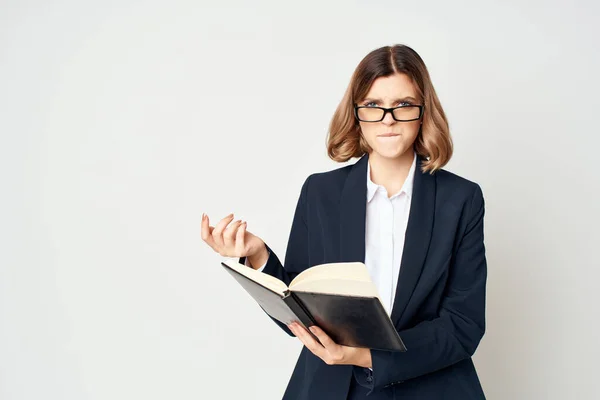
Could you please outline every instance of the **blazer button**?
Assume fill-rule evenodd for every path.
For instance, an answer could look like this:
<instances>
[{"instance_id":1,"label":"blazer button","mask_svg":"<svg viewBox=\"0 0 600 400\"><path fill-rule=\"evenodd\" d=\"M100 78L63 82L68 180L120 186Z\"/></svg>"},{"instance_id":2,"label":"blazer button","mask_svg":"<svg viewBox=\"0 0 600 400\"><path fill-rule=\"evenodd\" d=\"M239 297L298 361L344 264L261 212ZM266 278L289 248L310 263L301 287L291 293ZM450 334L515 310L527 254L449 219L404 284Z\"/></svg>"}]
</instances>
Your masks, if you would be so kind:
<instances>
[{"instance_id":1,"label":"blazer button","mask_svg":"<svg viewBox=\"0 0 600 400\"><path fill-rule=\"evenodd\" d=\"M372 376L369 376L366 378L367 382L372 383L373 379Z\"/></svg>"}]
</instances>

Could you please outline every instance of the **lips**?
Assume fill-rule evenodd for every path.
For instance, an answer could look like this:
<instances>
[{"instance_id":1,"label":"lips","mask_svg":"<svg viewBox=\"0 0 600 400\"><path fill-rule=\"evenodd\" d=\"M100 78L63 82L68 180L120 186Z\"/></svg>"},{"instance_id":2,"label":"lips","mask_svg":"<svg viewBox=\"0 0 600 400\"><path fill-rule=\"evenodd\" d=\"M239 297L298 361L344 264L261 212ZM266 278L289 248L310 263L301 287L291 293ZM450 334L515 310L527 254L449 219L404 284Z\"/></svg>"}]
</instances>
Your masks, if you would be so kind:
<instances>
[{"instance_id":1,"label":"lips","mask_svg":"<svg viewBox=\"0 0 600 400\"><path fill-rule=\"evenodd\" d=\"M384 133L386 134L378 135L378 137L388 137L399 136L399 134L391 133Z\"/></svg>"}]
</instances>

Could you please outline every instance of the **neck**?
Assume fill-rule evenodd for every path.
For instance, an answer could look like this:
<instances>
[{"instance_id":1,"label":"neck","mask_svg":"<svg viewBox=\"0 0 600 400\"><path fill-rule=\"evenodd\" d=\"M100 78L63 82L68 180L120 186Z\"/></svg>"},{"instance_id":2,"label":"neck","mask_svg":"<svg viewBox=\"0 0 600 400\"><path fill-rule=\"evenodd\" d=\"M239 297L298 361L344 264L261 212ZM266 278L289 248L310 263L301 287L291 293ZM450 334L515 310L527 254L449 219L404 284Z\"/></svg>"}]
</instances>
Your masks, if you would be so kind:
<instances>
[{"instance_id":1,"label":"neck","mask_svg":"<svg viewBox=\"0 0 600 400\"><path fill-rule=\"evenodd\" d=\"M400 190L406 179L414 159L414 152L413 148L411 148L400 156L392 159L378 156L375 152L371 152L369 156L370 172L370 179L376 184L384 186L387 190L390 196Z\"/></svg>"}]
</instances>

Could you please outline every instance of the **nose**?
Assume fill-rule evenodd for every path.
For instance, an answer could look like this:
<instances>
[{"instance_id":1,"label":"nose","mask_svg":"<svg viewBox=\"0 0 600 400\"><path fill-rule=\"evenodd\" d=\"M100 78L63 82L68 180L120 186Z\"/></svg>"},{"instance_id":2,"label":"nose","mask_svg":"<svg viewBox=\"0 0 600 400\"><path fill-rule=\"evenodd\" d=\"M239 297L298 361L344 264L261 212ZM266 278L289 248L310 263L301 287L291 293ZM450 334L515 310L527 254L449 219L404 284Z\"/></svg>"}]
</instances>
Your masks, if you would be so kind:
<instances>
[{"instance_id":1,"label":"nose","mask_svg":"<svg viewBox=\"0 0 600 400\"><path fill-rule=\"evenodd\" d=\"M390 112L386 112L386 113L382 121L380 121L386 125L391 125L395 123L396 122L393 118L391 111Z\"/></svg>"}]
</instances>

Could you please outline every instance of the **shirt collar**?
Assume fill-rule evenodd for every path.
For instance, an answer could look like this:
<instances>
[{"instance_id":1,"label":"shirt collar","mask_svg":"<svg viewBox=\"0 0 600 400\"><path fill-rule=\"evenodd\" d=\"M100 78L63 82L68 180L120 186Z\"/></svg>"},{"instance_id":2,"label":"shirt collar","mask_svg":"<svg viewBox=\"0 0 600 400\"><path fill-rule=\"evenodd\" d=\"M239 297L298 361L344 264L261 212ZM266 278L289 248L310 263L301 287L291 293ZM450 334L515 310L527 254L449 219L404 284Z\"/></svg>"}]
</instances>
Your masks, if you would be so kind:
<instances>
[{"instance_id":1,"label":"shirt collar","mask_svg":"<svg viewBox=\"0 0 600 400\"><path fill-rule=\"evenodd\" d=\"M413 161L406 179L400 191L406 193L409 198L412 196L412 191L415 171L416 167L417 155L415 151L414 154ZM383 186L376 184L371 180L370 175L370 160L368 160L367 167L367 202L371 201L378 189L385 192L385 188Z\"/></svg>"}]
</instances>

